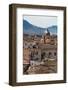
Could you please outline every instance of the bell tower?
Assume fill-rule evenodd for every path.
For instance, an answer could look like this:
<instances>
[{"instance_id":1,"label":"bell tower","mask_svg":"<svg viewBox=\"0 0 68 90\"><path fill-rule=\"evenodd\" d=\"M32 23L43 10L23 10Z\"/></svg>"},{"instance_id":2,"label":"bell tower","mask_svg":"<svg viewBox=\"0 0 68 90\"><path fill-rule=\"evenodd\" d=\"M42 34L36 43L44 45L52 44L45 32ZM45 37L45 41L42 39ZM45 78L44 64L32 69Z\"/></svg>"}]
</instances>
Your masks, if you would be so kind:
<instances>
[{"instance_id":1,"label":"bell tower","mask_svg":"<svg viewBox=\"0 0 68 90\"><path fill-rule=\"evenodd\" d=\"M44 36L44 42L45 44L49 44L50 42L50 38L51 40L50 35L50 33L48 29L47 30L47 31Z\"/></svg>"}]
</instances>

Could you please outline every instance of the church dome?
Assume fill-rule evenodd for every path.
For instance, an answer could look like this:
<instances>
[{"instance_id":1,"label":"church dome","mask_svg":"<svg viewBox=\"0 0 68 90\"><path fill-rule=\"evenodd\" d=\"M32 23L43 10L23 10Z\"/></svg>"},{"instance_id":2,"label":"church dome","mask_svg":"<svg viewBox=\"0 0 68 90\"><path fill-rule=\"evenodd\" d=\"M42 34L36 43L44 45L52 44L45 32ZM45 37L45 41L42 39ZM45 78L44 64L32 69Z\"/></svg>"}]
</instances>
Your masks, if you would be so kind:
<instances>
[{"instance_id":1,"label":"church dome","mask_svg":"<svg viewBox=\"0 0 68 90\"><path fill-rule=\"evenodd\" d=\"M46 44L50 44L51 42L51 40L50 39L46 39Z\"/></svg>"}]
</instances>

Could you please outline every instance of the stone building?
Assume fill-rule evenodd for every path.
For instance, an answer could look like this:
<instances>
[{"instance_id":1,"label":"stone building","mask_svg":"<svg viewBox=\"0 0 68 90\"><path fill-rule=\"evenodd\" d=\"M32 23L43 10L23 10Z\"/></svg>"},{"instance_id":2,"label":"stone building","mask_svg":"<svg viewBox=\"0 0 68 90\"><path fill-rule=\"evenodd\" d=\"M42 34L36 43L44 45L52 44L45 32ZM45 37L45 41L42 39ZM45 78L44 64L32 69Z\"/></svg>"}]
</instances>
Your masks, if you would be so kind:
<instances>
[{"instance_id":1,"label":"stone building","mask_svg":"<svg viewBox=\"0 0 68 90\"><path fill-rule=\"evenodd\" d=\"M23 48L24 52L23 50L24 53L24 57L23 55L24 59L24 64L30 64L28 63L32 64L33 62L33 64L41 62L47 60L47 59L52 60L57 60L57 37L50 34L49 30L48 29L46 34L45 32L45 36L44 34L41 38L39 38L35 36L35 39L34 37L29 39L26 38L24 41L24 46Z\"/></svg>"}]
</instances>

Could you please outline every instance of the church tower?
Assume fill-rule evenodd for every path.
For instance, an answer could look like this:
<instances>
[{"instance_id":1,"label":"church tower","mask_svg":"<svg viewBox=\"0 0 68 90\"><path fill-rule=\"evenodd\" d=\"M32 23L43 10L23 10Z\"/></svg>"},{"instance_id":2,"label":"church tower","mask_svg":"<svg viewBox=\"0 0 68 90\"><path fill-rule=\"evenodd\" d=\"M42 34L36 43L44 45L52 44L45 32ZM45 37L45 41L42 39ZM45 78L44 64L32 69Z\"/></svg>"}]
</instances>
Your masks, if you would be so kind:
<instances>
[{"instance_id":1,"label":"church tower","mask_svg":"<svg viewBox=\"0 0 68 90\"><path fill-rule=\"evenodd\" d=\"M47 31L44 36L44 44L50 44L51 40L51 38L49 30L47 28Z\"/></svg>"}]
</instances>

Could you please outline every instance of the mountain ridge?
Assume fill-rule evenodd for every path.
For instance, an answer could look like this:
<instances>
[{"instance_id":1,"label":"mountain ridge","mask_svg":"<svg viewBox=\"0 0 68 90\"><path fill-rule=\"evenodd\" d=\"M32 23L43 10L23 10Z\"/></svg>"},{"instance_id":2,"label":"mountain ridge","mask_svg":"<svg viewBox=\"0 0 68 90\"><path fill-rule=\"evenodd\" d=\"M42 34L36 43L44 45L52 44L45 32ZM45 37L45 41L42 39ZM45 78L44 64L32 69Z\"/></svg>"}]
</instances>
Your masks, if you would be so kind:
<instances>
[{"instance_id":1,"label":"mountain ridge","mask_svg":"<svg viewBox=\"0 0 68 90\"><path fill-rule=\"evenodd\" d=\"M52 33L55 34L57 34L57 26L55 25L51 26L47 28L44 28L36 26L32 24L26 20L23 20L23 32L26 34L31 34L29 35L34 34L40 35L44 34L47 29Z\"/></svg>"}]
</instances>

